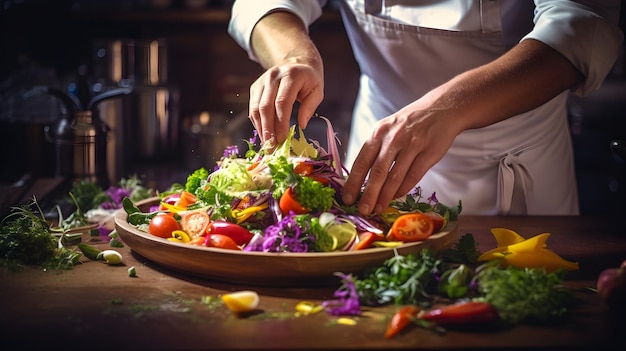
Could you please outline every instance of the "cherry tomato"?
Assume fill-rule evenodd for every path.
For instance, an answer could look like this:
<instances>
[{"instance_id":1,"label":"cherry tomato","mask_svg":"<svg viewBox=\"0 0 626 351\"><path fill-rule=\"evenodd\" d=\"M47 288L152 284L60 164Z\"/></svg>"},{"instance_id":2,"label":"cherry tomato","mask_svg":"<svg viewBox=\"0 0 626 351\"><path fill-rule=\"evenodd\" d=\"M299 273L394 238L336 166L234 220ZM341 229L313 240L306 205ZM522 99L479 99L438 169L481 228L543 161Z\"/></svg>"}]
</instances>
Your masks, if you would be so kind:
<instances>
[{"instance_id":1,"label":"cherry tomato","mask_svg":"<svg viewBox=\"0 0 626 351\"><path fill-rule=\"evenodd\" d=\"M397 240L405 242L411 242L424 240L434 233L434 224L432 218L422 213L416 212L400 215L394 222L388 234L388 239Z\"/></svg>"},{"instance_id":2,"label":"cherry tomato","mask_svg":"<svg viewBox=\"0 0 626 351\"><path fill-rule=\"evenodd\" d=\"M446 219L441 215L435 212L429 211L430 212L425 212L424 214L430 217L433 221L434 226L433 230L433 234L438 232L444 227L446 223Z\"/></svg>"},{"instance_id":3,"label":"cherry tomato","mask_svg":"<svg viewBox=\"0 0 626 351\"><path fill-rule=\"evenodd\" d=\"M216 220L209 223L206 229L206 233L209 235L214 234L219 234L224 235L231 238L237 245L243 245L248 243L252 239L253 235L252 233L242 226L225 220Z\"/></svg>"},{"instance_id":4,"label":"cherry tomato","mask_svg":"<svg viewBox=\"0 0 626 351\"><path fill-rule=\"evenodd\" d=\"M149 227L149 232L153 235L164 238L168 238L172 237L172 233L176 230L181 230L180 226L178 222L172 215L166 214L158 214L150 220Z\"/></svg>"},{"instance_id":5,"label":"cherry tomato","mask_svg":"<svg viewBox=\"0 0 626 351\"><path fill-rule=\"evenodd\" d=\"M241 250L241 248L237 245L233 239L225 235L219 234L207 234L204 244L208 247L212 247L233 250Z\"/></svg>"},{"instance_id":6,"label":"cherry tomato","mask_svg":"<svg viewBox=\"0 0 626 351\"><path fill-rule=\"evenodd\" d=\"M204 235L210 222L210 218L207 212L201 210L185 212L181 217L181 221L180 223L182 230L186 232L189 236L193 237L195 236Z\"/></svg>"},{"instance_id":7,"label":"cherry tomato","mask_svg":"<svg viewBox=\"0 0 626 351\"><path fill-rule=\"evenodd\" d=\"M197 237L192 237L188 243L188 244L198 246L205 246L206 236L195 236Z\"/></svg>"},{"instance_id":8,"label":"cherry tomato","mask_svg":"<svg viewBox=\"0 0 626 351\"><path fill-rule=\"evenodd\" d=\"M290 186L282 195L279 201L279 206L283 214L287 214L291 211L297 214L304 214L310 212L308 209L303 206L296 200L294 191Z\"/></svg>"},{"instance_id":9,"label":"cherry tomato","mask_svg":"<svg viewBox=\"0 0 626 351\"><path fill-rule=\"evenodd\" d=\"M420 310L419 306L410 305L400 308L394 315L391 320L385 333L385 338L389 339L398 333L411 323L412 319L416 318L416 317Z\"/></svg>"}]
</instances>

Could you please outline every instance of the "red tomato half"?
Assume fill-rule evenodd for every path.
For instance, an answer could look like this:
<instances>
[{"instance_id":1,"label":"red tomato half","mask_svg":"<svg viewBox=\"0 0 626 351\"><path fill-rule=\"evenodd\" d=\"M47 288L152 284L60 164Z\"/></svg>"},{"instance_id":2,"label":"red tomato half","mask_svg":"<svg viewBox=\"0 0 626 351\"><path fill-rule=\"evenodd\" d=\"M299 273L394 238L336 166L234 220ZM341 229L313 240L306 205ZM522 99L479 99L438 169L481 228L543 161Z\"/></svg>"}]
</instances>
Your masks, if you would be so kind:
<instances>
[{"instance_id":1,"label":"red tomato half","mask_svg":"<svg viewBox=\"0 0 626 351\"><path fill-rule=\"evenodd\" d=\"M153 235L164 238L168 238L172 237L172 232L176 230L181 230L180 226L176 219L172 216L168 214L158 214L152 218L149 224L149 232Z\"/></svg>"},{"instance_id":2,"label":"red tomato half","mask_svg":"<svg viewBox=\"0 0 626 351\"><path fill-rule=\"evenodd\" d=\"M188 212L182 215L180 224L183 231L184 231L191 237L204 235L210 222L210 218L207 212L200 210Z\"/></svg>"},{"instance_id":3,"label":"red tomato half","mask_svg":"<svg viewBox=\"0 0 626 351\"><path fill-rule=\"evenodd\" d=\"M279 206L283 214L288 214L290 210L297 214L304 214L310 212L310 211L299 203L295 197L295 193L290 186L282 195L279 201Z\"/></svg>"},{"instance_id":4,"label":"red tomato half","mask_svg":"<svg viewBox=\"0 0 626 351\"><path fill-rule=\"evenodd\" d=\"M424 240L434 233L434 224L432 219L428 216L422 213L408 213L400 216L395 220L388 234L388 238L392 240L397 240L407 242L421 241Z\"/></svg>"}]
</instances>

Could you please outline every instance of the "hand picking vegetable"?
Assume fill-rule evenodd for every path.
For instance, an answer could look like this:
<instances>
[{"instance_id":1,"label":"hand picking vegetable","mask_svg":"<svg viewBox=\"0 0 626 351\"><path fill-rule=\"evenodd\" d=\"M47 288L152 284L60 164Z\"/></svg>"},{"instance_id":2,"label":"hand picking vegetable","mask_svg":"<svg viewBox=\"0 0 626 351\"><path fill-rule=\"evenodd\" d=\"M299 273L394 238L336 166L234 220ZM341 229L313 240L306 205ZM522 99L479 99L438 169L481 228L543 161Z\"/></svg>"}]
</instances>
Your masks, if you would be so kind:
<instances>
[{"instance_id":1,"label":"hand picking vegetable","mask_svg":"<svg viewBox=\"0 0 626 351\"><path fill-rule=\"evenodd\" d=\"M426 240L433 234L445 229L447 222L456 219L462 207L452 208L440 203L434 194L424 202L419 186L404 197L392 201L389 212L361 216L356 209L358 205L346 206L341 203L341 192L347 175L339 154L335 134L329 121L322 116L328 127L328 152L315 141L307 142L301 129L296 138L296 125L292 126L286 140L275 148L268 145L257 145L257 135L248 141L248 150L240 157L238 147L228 147L212 173L201 167L189 175L185 186L174 184L170 190L162 193L157 213L142 218L134 206L125 206L130 223L157 236L180 243L179 238L170 239L175 230L183 230L190 238L189 245L211 244L210 234L224 235L233 239L239 248L248 251L277 252L322 252L363 249L378 246L394 247L406 243ZM233 247L220 238L220 245ZM196 235L206 237L204 241L195 239ZM372 236L359 235L368 232Z\"/></svg>"},{"instance_id":2,"label":"hand picking vegetable","mask_svg":"<svg viewBox=\"0 0 626 351\"><path fill-rule=\"evenodd\" d=\"M621 264L619 268L607 268L601 272L597 280L597 288L600 298L610 307L618 311L626 311L626 259Z\"/></svg>"}]
</instances>

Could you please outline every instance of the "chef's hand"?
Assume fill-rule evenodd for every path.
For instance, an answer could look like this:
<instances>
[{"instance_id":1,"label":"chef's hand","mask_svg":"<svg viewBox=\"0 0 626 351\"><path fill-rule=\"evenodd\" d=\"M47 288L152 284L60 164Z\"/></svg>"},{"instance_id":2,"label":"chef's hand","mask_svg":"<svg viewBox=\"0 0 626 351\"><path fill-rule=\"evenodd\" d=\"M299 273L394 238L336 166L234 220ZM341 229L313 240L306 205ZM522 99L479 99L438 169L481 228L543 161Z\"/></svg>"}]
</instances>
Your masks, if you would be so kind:
<instances>
[{"instance_id":1,"label":"chef's hand","mask_svg":"<svg viewBox=\"0 0 626 351\"><path fill-rule=\"evenodd\" d=\"M295 101L300 103L298 114L298 125L304 129L324 97L324 91L323 74L317 70L311 65L298 58L290 58L268 69L250 87L249 116L262 141L271 141L273 145L277 145L286 139L290 126L290 119Z\"/></svg>"},{"instance_id":2,"label":"chef's hand","mask_svg":"<svg viewBox=\"0 0 626 351\"><path fill-rule=\"evenodd\" d=\"M348 178L343 189L343 202L349 205L355 202L363 184L365 184L358 206L359 212L364 215L372 213L379 213L387 207L390 201L406 194L415 186L428 170L444 156L458 133L450 121L438 111L424 110L416 107L414 103L381 120L377 123L371 136L362 147L354 162Z\"/></svg>"}]
</instances>

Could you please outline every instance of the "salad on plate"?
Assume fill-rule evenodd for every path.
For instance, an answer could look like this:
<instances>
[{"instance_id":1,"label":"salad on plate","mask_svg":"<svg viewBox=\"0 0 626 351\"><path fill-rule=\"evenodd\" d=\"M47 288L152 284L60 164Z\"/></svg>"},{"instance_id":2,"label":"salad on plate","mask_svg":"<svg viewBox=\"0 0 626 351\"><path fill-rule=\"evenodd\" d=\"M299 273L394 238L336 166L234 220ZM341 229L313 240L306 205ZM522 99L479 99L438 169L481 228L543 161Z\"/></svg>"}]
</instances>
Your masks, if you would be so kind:
<instances>
[{"instance_id":1,"label":"salad on plate","mask_svg":"<svg viewBox=\"0 0 626 351\"><path fill-rule=\"evenodd\" d=\"M460 200L457 206L450 207L439 202L434 193L424 199L419 186L404 197L392 201L389 207L380 213L363 216L356 211L356 204L348 206L341 202L341 192L348 172L341 162L337 140L331 123L326 117L318 116L326 122L328 145L326 150L316 141L306 139L303 130L292 125L286 141L272 149L268 144L259 145L256 132L247 142L248 150L241 156L236 146L226 148L223 156L212 171L202 168L193 171L187 178L185 184L174 184L166 191L159 193L159 203L144 214L130 199L125 199L123 206L128 215L128 222L138 229L174 242L236 250L264 252L292 252L297 253L360 250L376 247L395 247L407 242L423 241L432 235L444 230L449 221L455 221L462 208Z\"/></svg>"}]
</instances>

